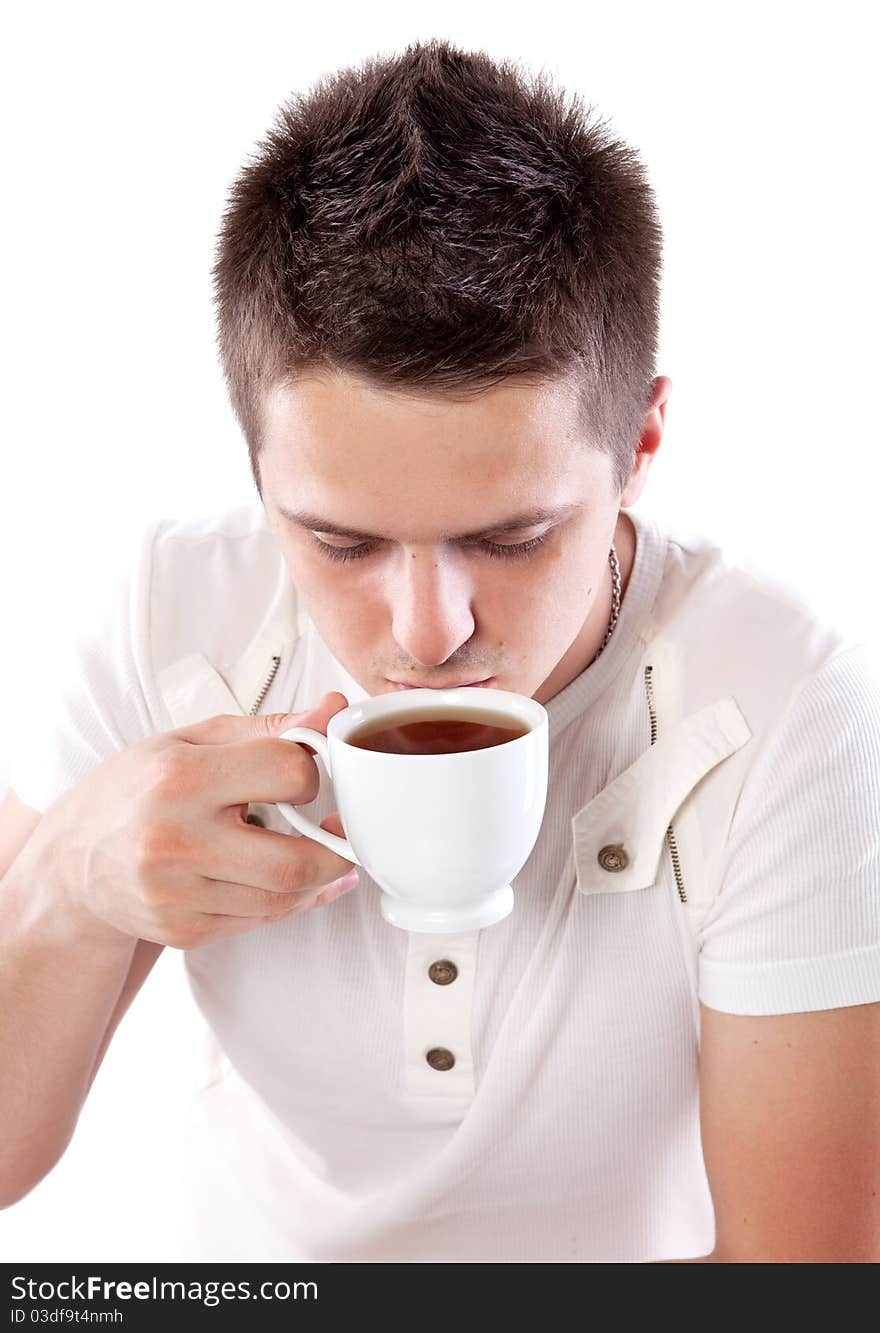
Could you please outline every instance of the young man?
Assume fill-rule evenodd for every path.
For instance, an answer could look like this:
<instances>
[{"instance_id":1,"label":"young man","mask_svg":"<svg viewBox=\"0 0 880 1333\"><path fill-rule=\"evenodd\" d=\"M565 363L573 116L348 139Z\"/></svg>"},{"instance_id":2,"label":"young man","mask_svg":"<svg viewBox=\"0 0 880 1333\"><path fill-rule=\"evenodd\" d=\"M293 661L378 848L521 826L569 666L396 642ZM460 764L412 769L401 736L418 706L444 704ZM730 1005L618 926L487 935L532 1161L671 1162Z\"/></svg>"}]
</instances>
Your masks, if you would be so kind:
<instances>
[{"instance_id":1,"label":"young man","mask_svg":"<svg viewBox=\"0 0 880 1333\"><path fill-rule=\"evenodd\" d=\"M438 41L330 78L287 107L233 188L215 266L220 354L249 452L261 503L196 520L153 523L105 624L85 637L44 743L14 766L2 821L5 904L0 1040L16 1075L5 1084L0 1192L14 1204L59 1160L117 1023L164 945L182 949L192 990L216 1041L216 1063L193 1110L191 1188L198 1231L190 1255L216 1260L425 1261L869 1261L879 1258L877 1067L880 1042L880 684L870 657L773 580L746 574L709 541L678 541L633 508L661 442L670 381L654 373L661 239L649 185L634 154L538 80ZM305 748L279 739L295 717L321 729L347 703L408 686L517 690L544 703L550 717L550 777L545 821L506 920L484 930L437 937L389 927L365 871L354 893L338 880L351 865L312 840L293 838L274 801L312 802L323 826L342 832L329 783Z\"/></svg>"}]
</instances>

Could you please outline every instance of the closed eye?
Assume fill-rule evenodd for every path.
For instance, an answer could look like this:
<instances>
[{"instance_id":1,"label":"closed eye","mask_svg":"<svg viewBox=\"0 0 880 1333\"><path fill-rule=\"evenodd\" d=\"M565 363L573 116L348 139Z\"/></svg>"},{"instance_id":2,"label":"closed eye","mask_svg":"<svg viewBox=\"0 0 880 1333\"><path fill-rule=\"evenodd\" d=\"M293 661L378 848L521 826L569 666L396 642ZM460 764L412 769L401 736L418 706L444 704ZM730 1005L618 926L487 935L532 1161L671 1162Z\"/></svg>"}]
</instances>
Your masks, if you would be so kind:
<instances>
[{"instance_id":1,"label":"closed eye","mask_svg":"<svg viewBox=\"0 0 880 1333\"><path fill-rule=\"evenodd\" d=\"M502 544L484 540L479 541L475 546L489 556L496 558L514 558L527 556L546 542L548 532L536 537L516 544ZM365 558L374 552L380 543L366 542L350 547L336 547L322 541L316 537L312 537L321 554L333 561L343 561Z\"/></svg>"}]
</instances>

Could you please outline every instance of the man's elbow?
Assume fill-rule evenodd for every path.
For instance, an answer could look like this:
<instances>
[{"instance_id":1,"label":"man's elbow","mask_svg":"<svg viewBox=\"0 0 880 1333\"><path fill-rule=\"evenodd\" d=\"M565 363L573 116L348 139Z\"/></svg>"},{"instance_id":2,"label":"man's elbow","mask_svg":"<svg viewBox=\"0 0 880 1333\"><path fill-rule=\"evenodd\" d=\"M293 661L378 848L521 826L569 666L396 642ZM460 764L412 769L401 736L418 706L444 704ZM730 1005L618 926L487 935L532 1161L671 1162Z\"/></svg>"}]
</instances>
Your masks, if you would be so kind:
<instances>
[{"instance_id":1,"label":"man's elbow","mask_svg":"<svg viewBox=\"0 0 880 1333\"><path fill-rule=\"evenodd\" d=\"M26 1160L22 1153L9 1152L5 1154L6 1160L0 1160L0 1209L11 1208L20 1202L38 1186L51 1172L61 1159L69 1144L72 1137L72 1130L62 1143L54 1145L51 1150L45 1153L37 1160Z\"/></svg>"}]
</instances>

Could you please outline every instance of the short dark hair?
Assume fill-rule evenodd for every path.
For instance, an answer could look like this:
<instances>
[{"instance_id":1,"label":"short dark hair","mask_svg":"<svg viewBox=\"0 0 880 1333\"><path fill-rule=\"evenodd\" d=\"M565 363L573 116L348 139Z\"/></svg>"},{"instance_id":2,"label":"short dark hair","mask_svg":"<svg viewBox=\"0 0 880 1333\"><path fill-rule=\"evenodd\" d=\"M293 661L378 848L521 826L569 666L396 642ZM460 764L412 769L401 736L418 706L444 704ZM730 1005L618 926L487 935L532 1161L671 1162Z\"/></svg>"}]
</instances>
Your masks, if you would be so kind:
<instances>
[{"instance_id":1,"label":"short dark hair","mask_svg":"<svg viewBox=\"0 0 880 1333\"><path fill-rule=\"evenodd\" d=\"M234 411L246 439L258 492L263 393L310 370L337 369L362 377L377 387L464 398L516 375L538 382L573 375L586 440L611 456L619 492L631 473L655 375L662 237L650 185L637 155L574 97L569 104L541 73L530 79L517 65L433 39L325 76L309 92L284 102L271 129L233 182L218 236L213 275L220 359Z\"/></svg>"}]
</instances>

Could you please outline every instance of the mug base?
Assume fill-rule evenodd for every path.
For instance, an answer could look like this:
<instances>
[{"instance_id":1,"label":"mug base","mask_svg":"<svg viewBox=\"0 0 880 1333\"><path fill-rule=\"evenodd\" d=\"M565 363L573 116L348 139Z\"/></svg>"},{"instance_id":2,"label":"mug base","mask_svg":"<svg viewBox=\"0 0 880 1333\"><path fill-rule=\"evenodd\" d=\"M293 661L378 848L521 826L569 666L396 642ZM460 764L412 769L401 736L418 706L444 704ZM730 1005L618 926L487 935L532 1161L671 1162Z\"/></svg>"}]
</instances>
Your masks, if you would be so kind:
<instances>
[{"instance_id":1,"label":"mug base","mask_svg":"<svg viewBox=\"0 0 880 1333\"><path fill-rule=\"evenodd\" d=\"M380 910L383 917L388 923L406 930L423 933L452 933L476 930L501 921L511 913L514 905L514 894L511 886L507 886L482 898L475 904L444 908L435 908L406 901L382 891L380 901Z\"/></svg>"}]
</instances>

